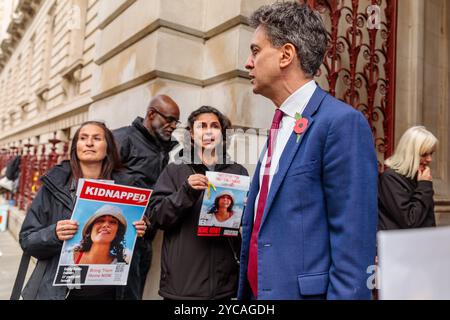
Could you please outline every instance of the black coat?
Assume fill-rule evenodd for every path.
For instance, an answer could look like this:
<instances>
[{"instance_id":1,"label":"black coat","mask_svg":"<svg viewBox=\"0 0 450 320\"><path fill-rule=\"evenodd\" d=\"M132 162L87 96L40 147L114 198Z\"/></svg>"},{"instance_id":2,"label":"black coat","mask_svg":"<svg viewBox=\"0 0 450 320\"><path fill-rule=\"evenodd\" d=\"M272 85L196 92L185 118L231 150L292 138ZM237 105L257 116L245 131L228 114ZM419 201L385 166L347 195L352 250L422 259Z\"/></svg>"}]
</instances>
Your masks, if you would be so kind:
<instances>
[{"instance_id":1,"label":"black coat","mask_svg":"<svg viewBox=\"0 0 450 320\"><path fill-rule=\"evenodd\" d=\"M234 297L237 293L238 273L239 268L237 259L240 249L240 238L223 238L197 237L197 229L203 197L203 192L191 188L187 182L189 176L195 174L204 174L208 169L203 165L183 164L169 164L160 177L155 187L151 209L151 221L164 231L161 262L161 277L159 295L169 299L225 299ZM248 172L243 166L236 164L224 164L215 166L215 171L248 176Z\"/></svg>"},{"instance_id":2,"label":"black coat","mask_svg":"<svg viewBox=\"0 0 450 320\"><path fill-rule=\"evenodd\" d=\"M41 179L43 185L35 197L23 223L19 236L20 244L24 252L36 258L38 261L35 269L22 293L23 299L50 300L64 300L68 292L66 287L53 287L53 283L63 244L56 236L56 225L59 220L70 220L75 202L72 198L70 189L71 173L69 161L65 161L52 169L45 175ZM136 243L130 268L129 277L127 287L116 287L116 299L137 299L136 283L140 280L136 278L139 258L136 249L140 246ZM117 184L134 185L131 177L123 173L115 173L112 178ZM138 238L137 242L142 240Z\"/></svg>"},{"instance_id":3,"label":"black coat","mask_svg":"<svg viewBox=\"0 0 450 320\"><path fill-rule=\"evenodd\" d=\"M14 181L19 177L20 170L20 166L21 156L17 156L11 160L7 165L6 170L6 176L9 180Z\"/></svg>"},{"instance_id":4,"label":"black coat","mask_svg":"<svg viewBox=\"0 0 450 320\"><path fill-rule=\"evenodd\" d=\"M142 117L137 117L132 124L133 125L118 129L113 132L120 149L120 154L122 162L126 169L127 173L134 176L136 181L137 186L144 188L153 189L153 188L163 169L167 166L169 159L169 152L179 143L173 142L163 143L150 134L148 130L144 127Z\"/></svg>"},{"instance_id":5,"label":"black coat","mask_svg":"<svg viewBox=\"0 0 450 320\"><path fill-rule=\"evenodd\" d=\"M379 230L401 229L414 228L432 227L436 226L434 211L433 189L433 185L431 181L419 181L411 179L397 173L393 169L389 169L380 175L379 182L378 210L379 214Z\"/></svg>"}]
</instances>

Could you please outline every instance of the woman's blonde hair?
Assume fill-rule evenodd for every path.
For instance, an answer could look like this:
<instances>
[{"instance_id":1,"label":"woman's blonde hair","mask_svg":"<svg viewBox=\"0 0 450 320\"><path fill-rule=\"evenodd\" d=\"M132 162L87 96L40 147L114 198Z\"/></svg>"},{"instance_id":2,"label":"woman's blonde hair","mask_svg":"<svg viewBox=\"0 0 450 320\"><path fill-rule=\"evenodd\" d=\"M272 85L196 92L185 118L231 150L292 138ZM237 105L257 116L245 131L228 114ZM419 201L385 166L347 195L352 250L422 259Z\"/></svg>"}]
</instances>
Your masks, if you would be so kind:
<instances>
[{"instance_id":1,"label":"woman's blonde hair","mask_svg":"<svg viewBox=\"0 0 450 320\"><path fill-rule=\"evenodd\" d=\"M438 142L437 138L423 126L416 126L410 128L403 134L393 155L385 161L386 165L400 174L412 179L414 179L420 166L420 159L422 155L434 152Z\"/></svg>"}]
</instances>

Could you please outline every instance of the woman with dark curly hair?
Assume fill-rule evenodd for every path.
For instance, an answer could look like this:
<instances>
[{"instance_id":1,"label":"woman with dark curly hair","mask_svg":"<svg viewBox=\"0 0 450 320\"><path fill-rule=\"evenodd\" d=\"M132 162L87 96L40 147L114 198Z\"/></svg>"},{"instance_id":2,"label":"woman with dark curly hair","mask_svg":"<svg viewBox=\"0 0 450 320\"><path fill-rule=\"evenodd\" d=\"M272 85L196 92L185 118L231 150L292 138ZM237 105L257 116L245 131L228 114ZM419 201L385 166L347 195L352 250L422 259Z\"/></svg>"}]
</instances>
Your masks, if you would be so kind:
<instances>
[{"instance_id":1,"label":"woman with dark curly hair","mask_svg":"<svg viewBox=\"0 0 450 320\"><path fill-rule=\"evenodd\" d=\"M188 120L190 139L186 147L182 163L172 163L168 165L159 178L153 194L153 200L150 204L151 222L164 231L161 262L161 277L159 294L166 299L178 300L183 299L230 299L236 295L239 265L240 238L210 237L198 237L196 231L198 226L204 191L208 188L208 180L206 176L206 171L213 171L248 176L248 172L242 165L232 162L226 155L226 130L231 128L231 124L227 117L214 107L204 106L191 113Z\"/></svg>"},{"instance_id":2,"label":"woman with dark curly hair","mask_svg":"<svg viewBox=\"0 0 450 320\"><path fill-rule=\"evenodd\" d=\"M136 299L140 279L133 278L138 272L132 268L138 268L138 261L132 260L127 286L92 286L73 289L66 287L57 287L52 285L57 269L64 241L72 239L78 231L78 222L70 220L75 202L78 180L82 178L87 179L113 180L116 184L133 185L134 181L132 177L123 173L115 141L111 131L101 122L90 121L83 124L76 132L72 141L70 156L70 161L65 161L53 168L41 178L42 187L36 196L27 214L20 233L20 242L23 252L38 259L36 268L22 294L23 298L27 300L67 300L105 299L109 300L120 299ZM105 242L111 238L113 233L120 233L120 215L113 210L103 210L100 214L89 223L89 229L83 230L83 235L91 234L92 246L87 239L83 242L73 256L75 262L80 264L109 262L124 260L122 244L112 245L110 240L105 246ZM144 235L146 228L146 222L137 220L134 224L139 238ZM108 211L108 215L102 214Z\"/></svg>"}]
</instances>

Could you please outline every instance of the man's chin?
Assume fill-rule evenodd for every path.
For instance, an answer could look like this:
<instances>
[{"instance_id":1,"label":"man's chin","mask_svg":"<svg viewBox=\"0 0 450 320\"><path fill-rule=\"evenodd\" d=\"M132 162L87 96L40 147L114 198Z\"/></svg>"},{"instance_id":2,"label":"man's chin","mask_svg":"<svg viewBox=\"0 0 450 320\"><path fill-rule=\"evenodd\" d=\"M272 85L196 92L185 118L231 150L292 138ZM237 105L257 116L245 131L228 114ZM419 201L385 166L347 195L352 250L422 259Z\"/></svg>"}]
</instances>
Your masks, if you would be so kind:
<instances>
[{"instance_id":1,"label":"man's chin","mask_svg":"<svg viewBox=\"0 0 450 320\"><path fill-rule=\"evenodd\" d=\"M260 89L262 88L255 86L253 88L253 93L256 95L261 95L265 97L263 90Z\"/></svg>"},{"instance_id":2,"label":"man's chin","mask_svg":"<svg viewBox=\"0 0 450 320\"><path fill-rule=\"evenodd\" d=\"M158 134L158 139L159 137L160 141L165 142L170 142L172 138L172 135L168 136L166 135Z\"/></svg>"}]
</instances>

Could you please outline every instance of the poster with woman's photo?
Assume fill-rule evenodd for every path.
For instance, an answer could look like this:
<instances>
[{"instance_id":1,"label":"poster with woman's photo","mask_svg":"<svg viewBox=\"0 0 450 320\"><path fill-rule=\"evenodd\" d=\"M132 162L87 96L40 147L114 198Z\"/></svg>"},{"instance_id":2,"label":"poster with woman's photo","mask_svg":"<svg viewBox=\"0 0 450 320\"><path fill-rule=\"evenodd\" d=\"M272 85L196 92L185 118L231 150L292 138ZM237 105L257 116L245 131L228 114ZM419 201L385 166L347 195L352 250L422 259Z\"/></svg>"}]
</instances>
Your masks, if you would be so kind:
<instances>
[{"instance_id":1,"label":"poster with woman's photo","mask_svg":"<svg viewBox=\"0 0 450 320\"><path fill-rule=\"evenodd\" d=\"M210 184L208 189L205 193L200 214L197 236L238 236L241 224L243 212L246 203L250 182L250 178L245 176L216 172L205 172Z\"/></svg>"},{"instance_id":2,"label":"poster with woman's photo","mask_svg":"<svg viewBox=\"0 0 450 320\"><path fill-rule=\"evenodd\" d=\"M151 190L88 180L80 180L77 193L77 200L70 220L78 222L78 231L72 239L64 242L53 286L126 285L133 252L137 236L133 223L142 219L151 195Z\"/></svg>"}]
</instances>

